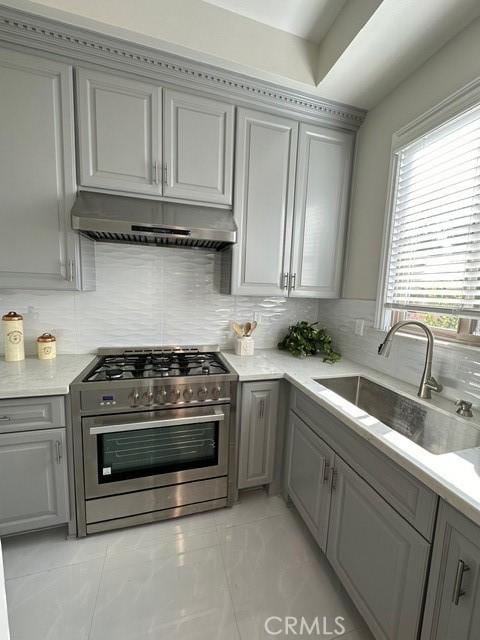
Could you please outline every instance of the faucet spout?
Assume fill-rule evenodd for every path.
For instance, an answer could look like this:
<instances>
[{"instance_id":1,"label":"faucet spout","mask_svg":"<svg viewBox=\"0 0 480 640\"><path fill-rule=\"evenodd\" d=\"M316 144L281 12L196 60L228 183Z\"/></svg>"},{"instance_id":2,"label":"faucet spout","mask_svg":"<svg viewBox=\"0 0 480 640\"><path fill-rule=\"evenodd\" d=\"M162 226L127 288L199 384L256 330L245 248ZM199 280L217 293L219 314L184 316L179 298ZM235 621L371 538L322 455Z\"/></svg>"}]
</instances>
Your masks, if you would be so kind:
<instances>
[{"instance_id":1,"label":"faucet spout","mask_svg":"<svg viewBox=\"0 0 480 640\"><path fill-rule=\"evenodd\" d=\"M425 399L431 398L431 391L440 392L444 387L436 381L431 372L433 356L434 338L430 329L425 323L415 320L404 320L393 325L386 335L384 341L378 346L378 354L388 357L390 352L391 344L393 337L399 329L408 325L412 325L420 327L425 333L427 340L427 348L424 368L418 392L418 396Z\"/></svg>"}]
</instances>

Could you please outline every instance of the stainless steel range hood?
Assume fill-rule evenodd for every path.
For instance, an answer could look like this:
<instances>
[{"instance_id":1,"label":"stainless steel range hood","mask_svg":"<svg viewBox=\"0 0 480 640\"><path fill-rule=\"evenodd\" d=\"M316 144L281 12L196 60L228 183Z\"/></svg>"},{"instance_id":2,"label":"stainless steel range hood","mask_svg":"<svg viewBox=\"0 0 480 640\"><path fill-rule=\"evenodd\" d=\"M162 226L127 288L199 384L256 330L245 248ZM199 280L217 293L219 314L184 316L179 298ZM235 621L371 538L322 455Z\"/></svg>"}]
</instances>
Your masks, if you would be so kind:
<instances>
[{"instance_id":1,"label":"stainless steel range hood","mask_svg":"<svg viewBox=\"0 0 480 640\"><path fill-rule=\"evenodd\" d=\"M145 199L86 192L80 192L72 209L72 224L74 229L96 241L178 246L219 250L236 242L236 227L231 211L209 207L156 201Z\"/></svg>"}]
</instances>

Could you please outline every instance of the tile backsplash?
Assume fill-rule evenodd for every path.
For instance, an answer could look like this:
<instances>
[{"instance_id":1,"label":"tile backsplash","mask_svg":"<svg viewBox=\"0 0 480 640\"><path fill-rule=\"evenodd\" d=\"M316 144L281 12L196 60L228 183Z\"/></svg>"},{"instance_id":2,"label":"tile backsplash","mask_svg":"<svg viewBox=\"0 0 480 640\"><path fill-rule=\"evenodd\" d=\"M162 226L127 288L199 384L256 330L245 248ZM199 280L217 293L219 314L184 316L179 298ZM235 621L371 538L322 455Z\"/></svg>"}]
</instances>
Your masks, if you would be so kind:
<instances>
[{"instance_id":1,"label":"tile backsplash","mask_svg":"<svg viewBox=\"0 0 480 640\"><path fill-rule=\"evenodd\" d=\"M218 344L224 347L232 345L232 335L229 325L230 320L241 322L253 319L255 311L261 314L261 322L255 334L256 345L260 348L274 347L289 325L299 319L316 320L318 304L315 300L295 300L278 297L266 298L222 295L219 291L221 261L218 253L175 248L164 248L96 243L97 288L94 292L0 291L0 315L10 310L16 310L24 316L27 353L35 353L35 338L43 332L50 332L58 336L58 353L91 353L101 346L136 346L186 344Z\"/></svg>"},{"instance_id":2,"label":"tile backsplash","mask_svg":"<svg viewBox=\"0 0 480 640\"><path fill-rule=\"evenodd\" d=\"M426 347L424 342L414 338L395 336L389 358L378 356L377 349L385 334L374 328L375 302L358 300L344 299L319 302L319 318L322 325L329 329L342 355L350 359L415 385L419 383L424 364ZM435 346L432 373L444 386L444 396L455 399L462 398L472 401L476 406L480 405L480 348L450 345L436 341ZM363 336L359 336L354 333L356 319L365 320L365 331Z\"/></svg>"}]
</instances>

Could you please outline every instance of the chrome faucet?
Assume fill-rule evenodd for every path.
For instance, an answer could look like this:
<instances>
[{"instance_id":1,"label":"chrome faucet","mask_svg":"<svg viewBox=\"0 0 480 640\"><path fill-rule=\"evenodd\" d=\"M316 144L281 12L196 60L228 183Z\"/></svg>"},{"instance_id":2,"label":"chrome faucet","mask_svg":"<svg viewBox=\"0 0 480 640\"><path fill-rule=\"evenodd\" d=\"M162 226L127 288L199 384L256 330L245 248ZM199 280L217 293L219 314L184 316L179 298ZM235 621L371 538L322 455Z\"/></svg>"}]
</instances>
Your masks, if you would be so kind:
<instances>
[{"instance_id":1,"label":"chrome faucet","mask_svg":"<svg viewBox=\"0 0 480 640\"><path fill-rule=\"evenodd\" d=\"M430 328L422 322L414 320L405 320L398 322L390 328L386 336L383 343L379 345L378 350L379 355L389 356L392 339L398 330L407 325L414 325L419 327L425 332L427 339L427 348L424 368L420 384L418 394L419 398L427 399L431 398L431 391L442 392L443 386L435 380L431 373L432 361L433 356L434 338Z\"/></svg>"}]
</instances>

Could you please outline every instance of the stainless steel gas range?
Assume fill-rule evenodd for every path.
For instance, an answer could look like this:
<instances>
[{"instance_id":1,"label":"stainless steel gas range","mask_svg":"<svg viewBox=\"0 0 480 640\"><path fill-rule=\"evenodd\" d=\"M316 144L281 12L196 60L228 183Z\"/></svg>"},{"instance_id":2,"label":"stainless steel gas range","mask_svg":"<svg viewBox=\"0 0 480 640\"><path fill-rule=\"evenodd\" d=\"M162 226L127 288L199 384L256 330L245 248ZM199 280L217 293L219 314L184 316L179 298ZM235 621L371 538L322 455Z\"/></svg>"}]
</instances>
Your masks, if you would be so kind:
<instances>
[{"instance_id":1,"label":"stainless steel gas range","mask_svg":"<svg viewBox=\"0 0 480 640\"><path fill-rule=\"evenodd\" d=\"M199 512L232 504L234 487L235 445L234 413L237 377L229 368L216 347L183 347L100 349L96 360L81 373L71 386L77 528L79 537L92 533Z\"/></svg>"}]
</instances>

